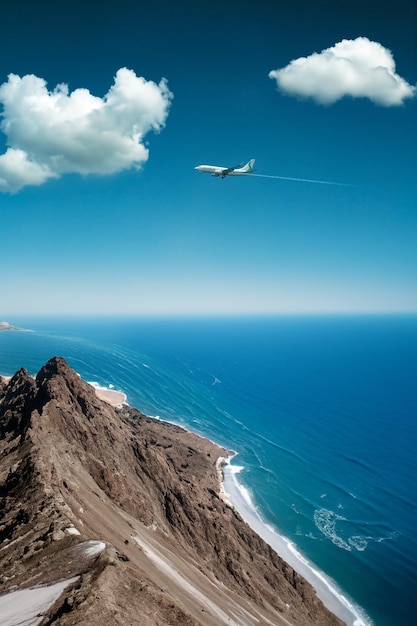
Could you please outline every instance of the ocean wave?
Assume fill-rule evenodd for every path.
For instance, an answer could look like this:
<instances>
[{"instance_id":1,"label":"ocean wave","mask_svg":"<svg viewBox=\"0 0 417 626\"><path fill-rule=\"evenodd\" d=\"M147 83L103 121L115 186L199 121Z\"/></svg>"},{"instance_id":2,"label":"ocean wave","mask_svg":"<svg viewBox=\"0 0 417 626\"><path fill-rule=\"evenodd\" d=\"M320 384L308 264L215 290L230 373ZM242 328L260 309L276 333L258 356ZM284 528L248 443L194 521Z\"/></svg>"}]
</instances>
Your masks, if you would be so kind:
<instances>
[{"instance_id":1,"label":"ocean wave","mask_svg":"<svg viewBox=\"0 0 417 626\"><path fill-rule=\"evenodd\" d=\"M319 596L325 604L348 624L352 626L372 626L372 621L364 613L361 608L355 605L341 590L337 588L336 584L304 557L291 540L280 534L275 527L264 521L254 502L251 491L238 480L238 475L244 471L244 467L231 464L229 459L227 465L223 469L224 480L223 487L229 499L245 520L277 553L314 586Z\"/></svg>"}]
</instances>

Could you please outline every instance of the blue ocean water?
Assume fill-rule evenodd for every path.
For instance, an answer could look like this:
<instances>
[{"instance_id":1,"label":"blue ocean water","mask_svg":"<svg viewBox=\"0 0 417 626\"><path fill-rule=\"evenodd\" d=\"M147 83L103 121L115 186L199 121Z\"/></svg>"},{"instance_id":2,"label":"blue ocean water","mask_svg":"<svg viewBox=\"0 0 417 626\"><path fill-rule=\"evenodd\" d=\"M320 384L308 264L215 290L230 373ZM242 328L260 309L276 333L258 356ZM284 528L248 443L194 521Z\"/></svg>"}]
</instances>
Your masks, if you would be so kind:
<instances>
[{"instance_id":1,"label":"blue ocean water","mask_svg":"<svg viewBox=\"0 0 417 626\"><path fill-rule=\"evenodd\" d=\"M417 470L417 316L299 316L283 317L188 319L12 319L7 321L32 332L0 332L0 374L9 375L24 366L34 375L51 356L62 355L84 379L126 392L129 403L148 414L173 421L210 438L239 453L231 463L243 467L237 477L264 521L295 544L308 561L323 571L358 608L363 623L390 626L415 624L417 611L415 584L417 572L416 486Z\"/></svg>"}]
</instances>

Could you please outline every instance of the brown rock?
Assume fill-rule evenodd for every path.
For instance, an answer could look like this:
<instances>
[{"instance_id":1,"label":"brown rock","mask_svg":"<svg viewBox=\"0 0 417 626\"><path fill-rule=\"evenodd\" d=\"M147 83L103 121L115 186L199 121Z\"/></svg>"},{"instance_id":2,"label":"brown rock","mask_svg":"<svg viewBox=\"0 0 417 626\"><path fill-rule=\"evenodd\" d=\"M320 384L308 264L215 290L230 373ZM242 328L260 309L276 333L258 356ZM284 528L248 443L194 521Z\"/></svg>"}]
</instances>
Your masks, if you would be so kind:
<instances>
[{"instance_id":1,"label":"brown rock","mask_svg":"<svg viewBox=\"0 0 417 626\"><path fill-rule=\"evenodd\" d=\"M0 408L0 593L78 576L51 609L41 624L78 625L195 625L218 626L222 624L253 626L288 624L295 626L342 624L318 600L313 588L252 531L235 510L219 497L219 483L216 460L229 453L211 442L176 426L146 417L138 411L125 406L117 409L100 400L90 386L80 379L62 358L53 358L41 369L35 380L21 369L3 390ZM101 545L90 541L105 542L106 548L100 552L94 550Z\"/></svg>"}]
</instances>

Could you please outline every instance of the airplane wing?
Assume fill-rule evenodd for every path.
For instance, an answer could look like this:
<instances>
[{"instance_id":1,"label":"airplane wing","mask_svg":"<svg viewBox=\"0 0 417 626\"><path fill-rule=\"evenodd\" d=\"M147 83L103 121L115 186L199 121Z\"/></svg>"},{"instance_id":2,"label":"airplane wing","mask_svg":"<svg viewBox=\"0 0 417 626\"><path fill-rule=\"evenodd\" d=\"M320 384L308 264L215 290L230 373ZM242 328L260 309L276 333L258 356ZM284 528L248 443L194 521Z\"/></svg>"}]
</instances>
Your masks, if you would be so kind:
<instances>
[{"instance_id":1,"label":"airplane wing","mask_svg":"<svg viewBox=\"0 0 417 626\"><path fill-rule=\"evenodd\" d=\"M239 164L238 165L227 168L224 168L222 172L222 178L223 178L236 169L242 167L243 163L243 162Z\"/></svg>"}]
</instances>

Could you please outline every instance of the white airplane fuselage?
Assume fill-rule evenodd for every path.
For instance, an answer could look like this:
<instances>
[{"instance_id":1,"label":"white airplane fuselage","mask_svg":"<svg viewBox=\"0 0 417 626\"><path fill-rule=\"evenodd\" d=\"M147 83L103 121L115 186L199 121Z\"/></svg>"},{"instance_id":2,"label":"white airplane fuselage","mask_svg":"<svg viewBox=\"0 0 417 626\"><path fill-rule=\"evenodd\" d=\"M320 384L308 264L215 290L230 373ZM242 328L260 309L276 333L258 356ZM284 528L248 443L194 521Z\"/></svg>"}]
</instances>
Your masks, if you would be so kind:
<instances>
[{"instance_id":1,"label":"white airplane fuselage","mask_svg":"<svg viewBox=\"0 0 417 626\"><path fill-rule=\"evenodd\" d=\"M227 168L227 167L208 165L200 165L195 167L195 171L196 170L203 173L208 173L213 176L217 177L234 176L238 176L251 174L254 170L253 168L254 158L245 165L246 166L241 167Z\"/></svg>"},{"instance_id":2,"label":"white airplane fuselage","mask_svg":"<svg viewBox=\"0 0 417 626\"><path fill-rule=\"evenodd\" d=\"M213 176L221 176L227 168L209 165L200 165L194 168L196 169L196 170L203 173L208 173L212 175Z\"/></svg>"}]
</instances>

